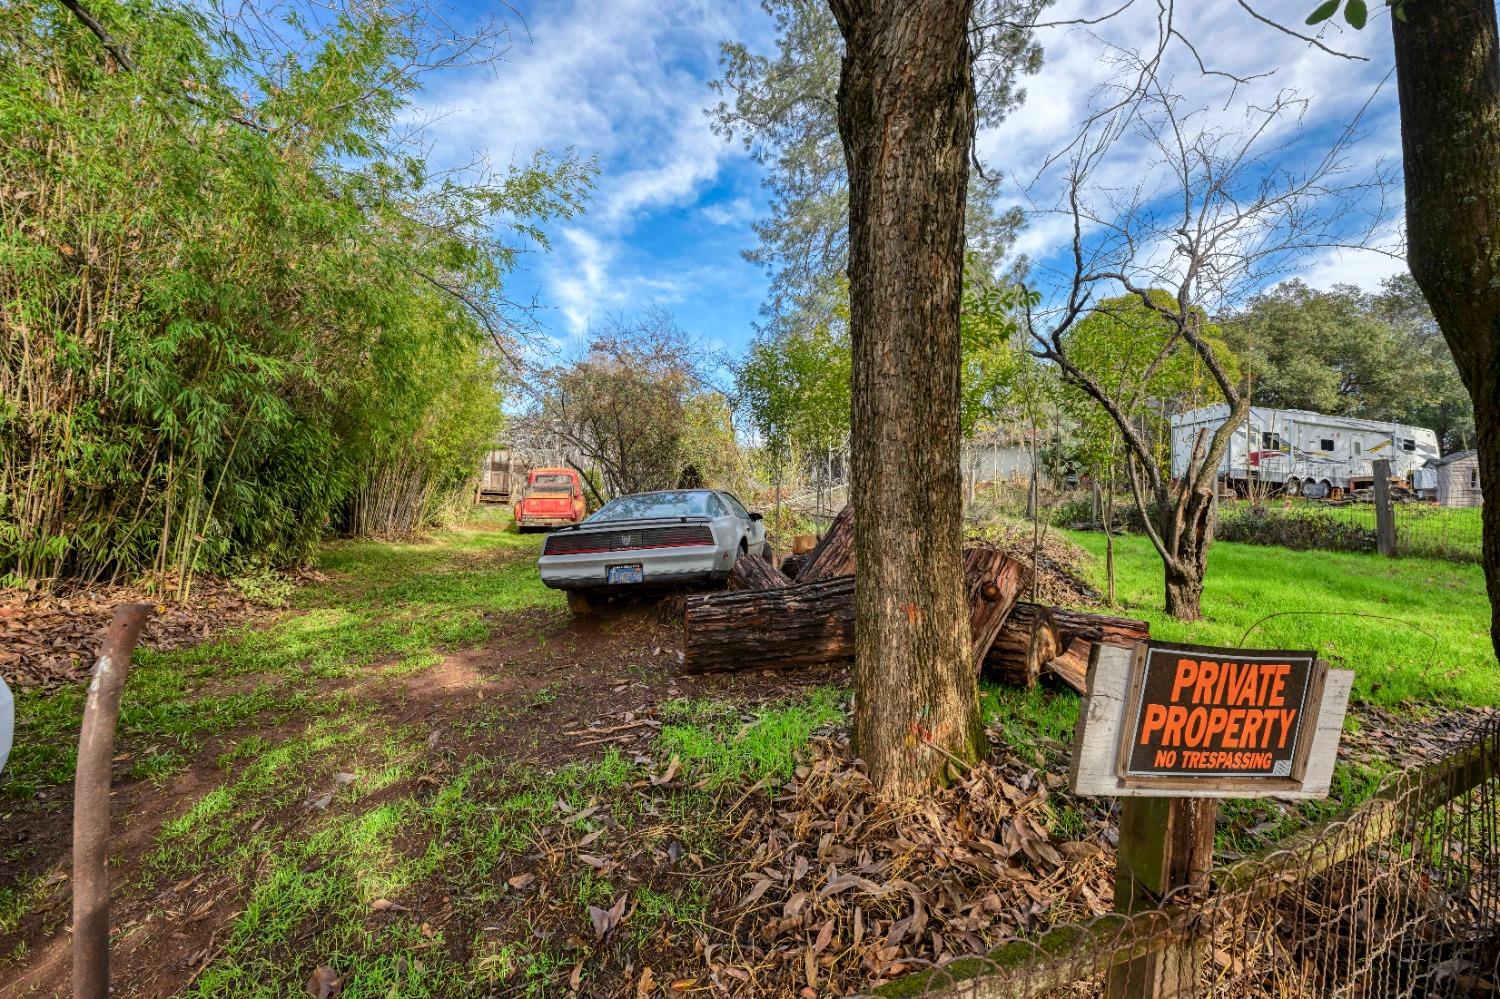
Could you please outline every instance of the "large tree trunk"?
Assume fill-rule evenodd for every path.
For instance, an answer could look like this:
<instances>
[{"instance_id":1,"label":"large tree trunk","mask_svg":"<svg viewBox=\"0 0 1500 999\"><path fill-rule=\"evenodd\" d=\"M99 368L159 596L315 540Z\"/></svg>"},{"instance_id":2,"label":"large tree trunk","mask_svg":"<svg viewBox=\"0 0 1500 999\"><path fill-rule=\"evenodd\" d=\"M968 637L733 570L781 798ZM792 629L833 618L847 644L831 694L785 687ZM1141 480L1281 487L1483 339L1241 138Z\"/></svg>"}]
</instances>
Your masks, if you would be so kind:
<instances>
[{"instance_id":1,"label":"large tree trunk","mask_svg":"<svg viewBox=\"0 0 1500 999\"><path fill-rule=\"evenodd\" d=\"M1392 18L1404 160L1409 267L1442 330L1473 402L1483 505L1483 558L1492 611L1492 644L1500 653L1500 328L1500 111L1500 45L1494 0L1406 2L1402 18Z\"/></svg>"},{"instance_id":2,"label":"large tree trunk","mask_svg":"<svg viewBox=\"0 0 1500 999\"><path fill-rule=\"evenodd\" d=\"M850 184L849 284L852 349L852 497L859 578L870 582L857 588L855 739L875 785L889 795L922 792L941 780L949 760L975 760L982 742L961 559L962 490L959 448L960 309L964 210L975 100L967 28L972 0L829 0L846 44L838 96L838 117Z\"/></svg>"}]
</instances>

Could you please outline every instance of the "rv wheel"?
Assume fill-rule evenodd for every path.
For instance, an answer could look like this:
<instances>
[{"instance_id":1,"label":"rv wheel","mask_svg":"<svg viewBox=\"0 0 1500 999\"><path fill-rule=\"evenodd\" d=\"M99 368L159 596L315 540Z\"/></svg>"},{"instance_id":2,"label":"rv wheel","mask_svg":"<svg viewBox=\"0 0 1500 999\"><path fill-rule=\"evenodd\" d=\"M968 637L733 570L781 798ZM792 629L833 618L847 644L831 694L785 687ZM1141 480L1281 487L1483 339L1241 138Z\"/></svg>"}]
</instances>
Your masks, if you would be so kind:
<instances>
[{"instance_id":1,"label":"rv wheel","mask_svg":"<svg viewBox=\"0 0 1500 999\"><path fill-rule=\"evenodd\" d=\"M1287 480L1283 487L1286 494L1292 496L1297 496L1301 494L1301 484L1300 480L1294 478Z\"/></svg>"}]
</instances>

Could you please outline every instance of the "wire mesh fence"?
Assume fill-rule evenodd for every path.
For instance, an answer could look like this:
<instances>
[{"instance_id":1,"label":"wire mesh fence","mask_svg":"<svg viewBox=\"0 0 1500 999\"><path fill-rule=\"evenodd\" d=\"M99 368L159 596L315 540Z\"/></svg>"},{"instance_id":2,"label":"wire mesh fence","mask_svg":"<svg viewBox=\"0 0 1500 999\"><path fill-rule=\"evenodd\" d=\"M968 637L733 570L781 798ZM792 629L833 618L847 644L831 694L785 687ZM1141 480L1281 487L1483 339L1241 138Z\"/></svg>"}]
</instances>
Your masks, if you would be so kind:
<instances>
[{"instance_id":1,"label":"wire mesh fence","mask_svg":"<svg viewBox=\"0 0 1500 999\"><path fill-rule=\"evenodd\" d=\"M1482 511L1480 507L1448 507L1430 503L1398 503L1393 504L1397 554L1406 557L1419 557L1479 563L1482 558Z\"/></svg>"},{"instance_id":2,"label":"wire mesh fence","mask_svg":"<svg viewBox=\"0 0 1500 999\"><path fill-rule=\"evenodd\" d=\"M1376 553L1379 549L1376 502L1368 499L1315 500L1280 496L1260 499L1222 498L1218 505L1214 536L1219 540L1304 550ZM1480 507L1447 507L1436 503L1402 498L1391 503L1397 556L1479 563L1482 559L1482 511ZM1052 522L1077 529L1101 529L1103 516L1096 498L1084 490L1077 490L1051 502ZM1131 503L1116 503L1113 522L1117 530L1143 531L1142 517Z\"/></svg>"},{"instance_id":3,"label":"wire mesh fence","mask_svg":"<svg viewBox=\"0 0 1500 999\"><path fill-rule=\"evenodd\" d=\"M1461 748L1431 767L1401 773L1347 818L1299 835L1264 854L1209 872L1205 887L1179 891L1147 911L1103 917L1087 924L1057 928L1038 938L1008 941L982 955L960 958L904 976L877 988L871 996L958 999L1014 999L1098 996L1227 999L1382 999L1500 995L1500 743L1500 725L1491 719ZM1135 897L1128 877L1117 886L1116 898Z\"/></svg>"}]
</instances>

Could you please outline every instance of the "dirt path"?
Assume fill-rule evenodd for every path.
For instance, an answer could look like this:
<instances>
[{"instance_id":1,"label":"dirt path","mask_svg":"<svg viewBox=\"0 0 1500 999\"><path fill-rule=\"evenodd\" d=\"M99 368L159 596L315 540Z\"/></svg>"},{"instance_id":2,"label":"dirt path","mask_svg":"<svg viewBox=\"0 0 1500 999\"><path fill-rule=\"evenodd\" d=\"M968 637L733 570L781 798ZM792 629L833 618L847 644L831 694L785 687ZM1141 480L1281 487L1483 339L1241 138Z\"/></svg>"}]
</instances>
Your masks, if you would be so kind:
<instances>
[{"instance_id":1,"label":"dirt path","mask_svg":"<svg viewBox=\"0 0 1500 999\"><path fill-rule=\"evenodd\" d=\"M749 703L777 698L829 679L827 672L811 671L792 677L763 674L698 677L677 675L677 637L655 605L611 610L592 619L577 620L557 611L525 610L500 617L483 647L447 654L439 663L406 675L388 676L378 667L352 679L329 680L315 685L315 699L352 698L374 709L368 721L374 730L419 729L432 753L453 761L503 759L550 768L598 758L612 748L628 754L648 748L659 726L630 726L619 719L651 714L662 703L681 698L709 698ZM308 721L294 718L269 728L249 725L208 738L186 769L165 782L128 779L129 755L118 756L114 809L114 976L117 994L147 997L178 995L215 956L245 900L239 885L208 870L174 883L143 890L141 877L162 830L244 769L245 761L225 765L224 756L253 735L267 749L303 733ZM71 957L67 937L71 787L55 787L9 812L0 835L0 851L24 847L30 859L23 869L7 871L7 882L36 882L37 898L14 933L0 937L0 954L15 955L0 997L68 994ZM273 818L290 835L318 816L318 810L300 806Z\"/></svg>"}]
</instances>

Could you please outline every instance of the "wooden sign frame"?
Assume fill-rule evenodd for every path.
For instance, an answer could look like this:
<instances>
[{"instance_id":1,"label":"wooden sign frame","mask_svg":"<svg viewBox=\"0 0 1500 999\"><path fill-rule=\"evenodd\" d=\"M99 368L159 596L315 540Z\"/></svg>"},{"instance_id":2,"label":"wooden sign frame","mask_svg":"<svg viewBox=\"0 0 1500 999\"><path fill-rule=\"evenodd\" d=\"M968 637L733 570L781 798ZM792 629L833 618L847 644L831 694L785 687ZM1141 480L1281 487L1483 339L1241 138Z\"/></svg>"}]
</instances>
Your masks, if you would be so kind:
<instances>
[{"instance_id":1,"label":"wooden sign frame","mask_svg":"<svg viewBox=\"0 0 1500 999\"><path fill-rule=\"evenodd\" d=\"M1248 798L1274 796L1284 798L1325 798L1328 793L1354 672L1330 669L1318 660L1309 678L1303 710L1317 715L1314 723L1301 725L1291 777L1196 775L1143 777L1122 774L1124 741L1132 728L1132 707L1138 712L1146 645L1129 648L1096 644L1092 653L1076 729L1070 783L1075 794L1132 797Z\"/></svg>"}]
</instances>

